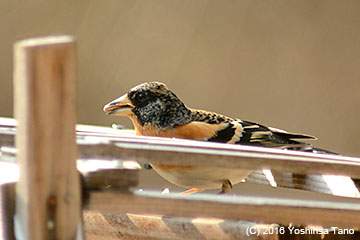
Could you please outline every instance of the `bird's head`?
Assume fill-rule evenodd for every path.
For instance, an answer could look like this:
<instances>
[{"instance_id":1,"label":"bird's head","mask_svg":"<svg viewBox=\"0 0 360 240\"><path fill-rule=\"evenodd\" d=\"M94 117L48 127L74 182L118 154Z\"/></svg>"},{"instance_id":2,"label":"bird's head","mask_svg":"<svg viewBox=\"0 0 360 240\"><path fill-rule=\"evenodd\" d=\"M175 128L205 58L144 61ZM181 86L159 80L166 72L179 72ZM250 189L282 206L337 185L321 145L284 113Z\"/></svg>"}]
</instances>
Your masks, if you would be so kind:
<instances>
[{"instance_id":1,"label":"bird's head","mask_svg":"<svg viewBox=\"0 0 360 240\"><path fill-rule=\"evenodd\" d=\"M105 105L103 109L108 115L126 116L130 117L132 121L135 121L142 126L149 125L153 125L159 129L164 129L173 127L177 125L183 125L191 121L191 112L172 91L167 88L165 84L157 82L147 82L138 85L129 90L129 92Z\"/></svg>"}]
</instances>

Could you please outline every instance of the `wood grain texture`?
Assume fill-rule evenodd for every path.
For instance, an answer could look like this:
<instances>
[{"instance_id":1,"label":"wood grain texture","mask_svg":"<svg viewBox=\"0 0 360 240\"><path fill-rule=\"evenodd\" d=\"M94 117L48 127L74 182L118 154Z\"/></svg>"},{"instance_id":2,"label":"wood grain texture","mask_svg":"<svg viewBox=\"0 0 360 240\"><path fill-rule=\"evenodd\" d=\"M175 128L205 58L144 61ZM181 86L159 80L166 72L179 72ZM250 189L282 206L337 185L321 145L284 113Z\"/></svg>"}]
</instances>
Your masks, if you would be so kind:
<instances>
[{"instance_id":1,"label":"wood grain texture","mask_svg":"<svg viewBox=\"0 0 360 240\"><path fill-rule=\"evenodd\" d=\"M351 157L291 151L238 145L236 146L224 144L209 143L205 143L187 140L163 139L158 139L147 137L128 137L112 139L100 137L90 144L85 142L79 145L82 158L88 158L95 157L106 159L115 156L120 159L127 159L132 158L141 161L146 161L159 164L205 166L223 167L247 169L266 169L305 174L331 174L344 175L360 178L360 159Z\"/></svg>"},{"instance_id":2,"label":"wood grain texture","mask_svg":"<svg viewBox=\"0 0 360 240\"><path fill-rule=\"evenodd\" d=\"M91 193L88 210L94 211L98 211L103 214L120 214L124 213L145 214L158 214L166 216L187 217L212 217L225 219L242 220L256 222L287 224L291 223L295 224L312 225L334 226L360 229L360 204L354 202L332 201L316 201L300 199L290 199L252 196L217 196L206 194L202 194L190 196L182 196L174 194L164 195L152 192L144 191L133 194L103 192L105 193Z\"/></svg>"},{"instance_id":3,"label":"wood grain texture","mask_svg":"<svg viewBox=\"0 0 360 240\"><path fill-rule=\"evenodd\" d=\"M268 228L275 228L279 225L273 224L258 224L250 222L229 220L210 218L197 218L175 217L156 215L124 214L102 214L97 211L84 211L84 226L87 239L98 240L104 239L113 240L122 239L122 240L145 239L197 239L215 239L219 240L226 239L226 240L235 239L264 240L278 240L279 238L275 233L269 234L268 232L263 234ZM259 235L246 233L249 228L253 228L259 231Z\"/></svg>"},{"instance_id":4,"label":"wood grain texture","mask_svg":"<svg viewBox=\"0 0 360 240\"><path fill-rule=\"evenodd\" d=\"M79 178L76 167L77 150L75 140L76 109L75 92L75 43L71 37L63 36L25 40L16 43L14 47L14 89L15 115L18 122L16 139L17 153L17 161L20 167L20 177L16 191L16 235L21 239L75 239L80 219L80 189Z\"/></svg>"},{"instance_id":5,"label":"wood grain texture","mask_svg":"<svg viewBox=\"0 0 360 240\"><path fill-rule=\"evenodd\" d=\"M13 218L14 220L15 206L15 183L8 183L6 184L0 184L0 239L9 240L15 240L14 229L14 223Z\"/></svg>"},{"instance_id":6,"label":"wood grain texture","mask_svg":"<svg viewBox=\"0 0 360 240\"><path fill-rule=\"evenodd\" d=\"M120 191L127 191L137 186L139 182L139 171L135 169L104 169L100 170L83 173L84 184L82 187L89 191L99 191L103 190Z\"/></svg>"},{"instance_id":7,"label":"wood grain texture","mask_svg":"<svg viewBox=\"0 0 360 240\"><path fill-rule=\"evenodd\" d=\"M296 226L292 225L284 225L260 223L212 218L196 218L176 217L157 215L135 214L103 214L97 211L84 211L84 226L87 239L100 240L104 239L111 240L115 240L120 239L124 240L143 239L161 240L166 239L187 239L191 240L206 239L226 240L235 239L260 240L320 240L324 239L343 240L352 240L360 238L360 232L356 232L347 234L339 234L329 227L324 227L309 225ZM298 234L302 230L308 230L313 228L313 234ZM314 233L326 230L330 231L323 235Z\"/></svg>"},{"instance_id":8,"label":"wood grain texture","mask_svg":"<svg viewBox=\"0 0 360 240\"><path fill-rule=\"evenodd\" d=\"M188 140L155 137L135 136L133 130L120 130L104 127L77 125L77 141L79 149L79 158L88 159L128 159L130 158L138 160L152 161L156 163L186 165L203 165L210 164L214 166L228 167L232 168L267 169L303 174L330 174L345 175L360 178L360 158L337 155L319 154L295 151L274 149L268 148L205 142ZM9 126L9 130L0 136L0 143L13 145L11 142L11 136L16 131L13 126ZM11 123L16 124L12 121L6 121Z\"/></svg>"},{"instance_id":9,"label":"wood grain texture","mask_svg":"<svg viewBox=\"0 0 360 240\"><path fill-rule=\"evenodd\" d=\"M206 143L195 141L163 138L141 137L134 136L134 131L130 130L118 130L106 127L91 126L83 125L77 125L77 140L80 159L98 159L109 160L134 159L140 161L153 160L155 162L159 161L169 164L212 165L221 166L225 163L232 167L240 167L245 164L257 170L247 177L246 181L256 183L265 184L269 185L269 181L264 175L262 171L262 166L271 166L271 171L278 187L294 188L311 191L332 194L331 188L340 188L336 184L323 181L323 174L341 174L351 176L359 176L359 159L341 156L307 153L280 150L264 148L259 148L211 143ZM10 159L16 155L16 149L14 149L13 136L16 131L16 120L5 118L0 118L0 140L2 159ZM348 183L350 187L356 179L349 179ZM167 158L161 154L165 151L168 152ZM210 155L215 155L212 160L208 159ZM187 159L181 159L181 156L187 156ZM355 194L348 194L352 198ZM344 192L341 196L347 196ZM196 155L191 155L192 151ZM200 159L200 163L195 159ZM223 151L227 149L231 151ZM341 188L347 187L343 185Z\"/></svg>"}]
</instances>

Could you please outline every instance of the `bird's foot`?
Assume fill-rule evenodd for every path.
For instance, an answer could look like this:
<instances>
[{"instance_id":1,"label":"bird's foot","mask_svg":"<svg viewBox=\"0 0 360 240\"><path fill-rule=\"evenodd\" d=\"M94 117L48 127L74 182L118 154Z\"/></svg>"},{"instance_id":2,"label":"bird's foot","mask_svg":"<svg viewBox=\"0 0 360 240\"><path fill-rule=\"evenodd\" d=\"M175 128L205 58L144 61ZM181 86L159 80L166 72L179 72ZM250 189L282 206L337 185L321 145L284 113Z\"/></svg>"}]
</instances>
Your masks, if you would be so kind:
<instances>
[{"instance_id":1,"label":"bird's foot","mask_svg":"<svg viewBox=\"0 0 360 240\"><path fill-rule=\"evenodd\" d=\"M229 193L232 189L232 185L230 181L231 180L224 180L222 185L222 189L221 192L218 193L218 195L225 194Z\"/></svg>"},{"instance_id":2,"label":"bird's foot","mask_svg":"<svg viewBox=\"0 0 360 240\"><path fill-rule=\"evenodd\" d=\"M190 189L180 193L180 195L188 195L204 191L206 189L200 188L194 188Z\"/></svg>"}]
</instances>

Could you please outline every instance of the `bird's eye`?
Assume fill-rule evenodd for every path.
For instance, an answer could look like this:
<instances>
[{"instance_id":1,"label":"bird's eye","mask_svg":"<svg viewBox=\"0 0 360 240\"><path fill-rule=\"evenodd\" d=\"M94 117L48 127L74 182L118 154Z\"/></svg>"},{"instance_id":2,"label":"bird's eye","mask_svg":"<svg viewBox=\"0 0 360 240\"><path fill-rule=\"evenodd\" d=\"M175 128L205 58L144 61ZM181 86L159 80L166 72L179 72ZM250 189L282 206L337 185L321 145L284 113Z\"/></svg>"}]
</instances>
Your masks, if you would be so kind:
<instances>
[{"instance_id":1,"label":"bird's eye","mask_svg":"<svg viewBox=\"0 0 360 240\"><path fill-rule=\"evenodd\" d=\"M146 94L142 92L141 92L137 94L136 95L136 100L140 102L147 100L146 99Z\"/></svg>"}]
</instances>

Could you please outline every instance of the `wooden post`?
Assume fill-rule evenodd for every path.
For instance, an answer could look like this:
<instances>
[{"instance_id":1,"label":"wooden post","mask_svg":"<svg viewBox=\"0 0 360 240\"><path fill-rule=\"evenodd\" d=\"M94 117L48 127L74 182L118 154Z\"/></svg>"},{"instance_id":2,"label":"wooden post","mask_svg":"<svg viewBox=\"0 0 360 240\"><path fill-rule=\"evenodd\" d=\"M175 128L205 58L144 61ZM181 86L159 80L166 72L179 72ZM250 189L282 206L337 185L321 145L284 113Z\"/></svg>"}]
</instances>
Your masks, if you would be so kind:
<instances>
[{"instance_id":1,"label":"wooden post","mask_svg":"<svg viewBox=\"0 0 360 240\"><path fill-rule=\"evenodd\" d=\"M13 222L15 209L15 182L10 182L12 183L8 183L0 184L0 239L9 240L13 240L15 239L14 232L14 226Z\"/></svg>"},{"instance_id":2,"label":"wooden post","mask_svg":"<svg viewBox=\"0 0 360 240\"><path fill-rule=\"evenodd\" d=\"M16 137L17 159L20 169L20 178L16 188L16 203L15 232L17 239L76 239L77 230L80 223L80 190L79 177L76 170L77 148L75 141L76 107L75 94L75 44L72 38L68 36L55 36L50 37L30 39L18 42L14 45L14 88L15 116L18 121L18 127Z\"/></svg>"}]
</instances>

